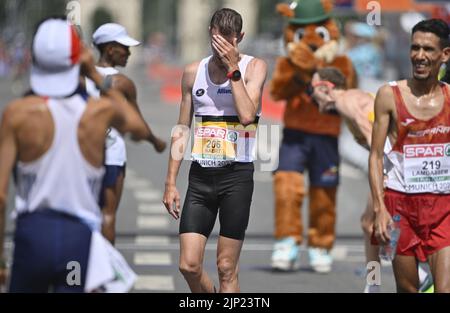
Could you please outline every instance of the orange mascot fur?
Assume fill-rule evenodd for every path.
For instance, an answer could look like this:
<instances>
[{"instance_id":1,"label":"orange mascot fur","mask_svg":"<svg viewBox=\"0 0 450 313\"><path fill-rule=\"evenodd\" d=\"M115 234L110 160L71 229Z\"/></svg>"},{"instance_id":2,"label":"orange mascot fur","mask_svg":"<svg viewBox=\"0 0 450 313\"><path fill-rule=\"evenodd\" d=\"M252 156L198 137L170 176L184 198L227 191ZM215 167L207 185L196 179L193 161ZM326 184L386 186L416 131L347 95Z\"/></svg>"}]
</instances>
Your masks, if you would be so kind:
<instances>
[{"instance_id":1,"label":"orange mascot fur","mask_svg":"<svg viewBox=\"0 0 450 313\"><path fill-rule=\"evenodd\" d=\"M277 12L288 18L288 24L283 31L287 56L278 57L270 88L272 99L286 101L283 136L279 157L279 166L274 175L275 211L275 244L272 256L272 268L280 270L292 270L299 266L299 246L303 240L303 225L301 211L303 200L306 193L304 171L307 170L309 175L309 219L308 240L310 265L316 272L330 272L332 263L330 252L335 240L336 202L336 193L339 180L338 168L339 162L337 140L340 130L341 121L338 115L328 114L321 114L308 93L312 76L319 68L331 66L338 68L347 78L348 87L354 87L356 75L351 62L346 56L338 55L338 42L340 33L336 23L331 17L333 5L332 0L299 0L290 4L278 4Z\"/></svg>"}]
</instances>

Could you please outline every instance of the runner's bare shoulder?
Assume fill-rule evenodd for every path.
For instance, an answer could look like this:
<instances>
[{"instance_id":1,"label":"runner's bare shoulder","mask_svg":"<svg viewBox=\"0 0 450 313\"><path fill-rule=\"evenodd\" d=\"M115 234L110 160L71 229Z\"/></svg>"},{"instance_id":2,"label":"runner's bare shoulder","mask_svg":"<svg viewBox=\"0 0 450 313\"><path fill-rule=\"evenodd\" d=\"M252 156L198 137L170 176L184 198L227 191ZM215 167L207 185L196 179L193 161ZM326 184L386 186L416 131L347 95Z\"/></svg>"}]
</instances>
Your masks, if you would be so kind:
<instances>
[{"instance_id":1,"label":"runner's bare shoulder","mask_svg":"<svg viewBox=\"0 0 450 313\"><path fill-rule=\"evenodd\" d=\"M201 61L197 61L189 64L185 66L183 73L183 83L184 83L188 84L186 85L192 87L194 83L198 68L199 68L200 62Z\"/></svg>"},{"instance_id":2,"label":"runner's bare shoulder","mask_svg":"<svg viewBox=\"0 0 450 313\"><path fill-rule=\"evenodd\" d=\"M382 105L386 107L390 107L391 109L395 108L395 104L393 91L391 86L388 84L384 84L384 85L380 87L376 95L375 101L375 105Z\"/></svg>"},{"instance_id":3,"label":"runner's bare shoulder","mask_svg":"<svg viewBox=\"0 0 450 313\"><path fill-rule=\"evenodd\" d=\"M249 62L248 67L246 72L252 74L254 77L255 75L261 77L261 75L267 75L267 63L262 59L256 57L252 57L254 58Z\"/></svg>"},{"instance_id":4,"label":"runner's bare shoulder","mask_svg":"<svg viewBox=\"0 0 450 313\"><path fill-rule=\"evenodd\" d=\"M20 123L26 119L27 120L34 118L39 118L44 114L48 114L49 110L45 99L37 96L31 95L19 99L13 100L6 106L3 114L9 118L11 124L15 124Z\"/></svg>"},{"instance_id":5,"label":"runner's bare shoulder","mask_svg":"<svg viewBox=\"0 0 450 313\"><path fill-rule=\"evenodd\" d=\"M114 115L115 110L112 100L105 96L103 96L99 98L94 98L90 97L87 104L87 109L86 109L88 113L95 115L99 114L103 116L106 115Z\"/></svg>"},{"instance_id":6,"label":"runner's bare shoulder","mask_svg":"<svg viewBox=\"0 0 450 313\"><path fill-rule=\"evenodd\" d=\"M113 78L113 87L125 93L129 93L131 92L136 93L136 88L134 82L127 76L121 73L117 73L112 76Z\"/></svg>"}]
</instances>

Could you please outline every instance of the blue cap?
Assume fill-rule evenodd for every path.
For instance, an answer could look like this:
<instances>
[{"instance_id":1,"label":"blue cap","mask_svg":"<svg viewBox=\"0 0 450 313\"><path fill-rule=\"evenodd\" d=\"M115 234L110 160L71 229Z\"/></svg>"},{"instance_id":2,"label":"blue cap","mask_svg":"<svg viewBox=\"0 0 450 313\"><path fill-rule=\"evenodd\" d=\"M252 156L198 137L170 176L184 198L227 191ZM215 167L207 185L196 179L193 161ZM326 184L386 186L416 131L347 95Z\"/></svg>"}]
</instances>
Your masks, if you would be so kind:
<instances>
[{"instance_id":1,"label":"blue cap","mask_svg":"<svg viewBox=\"0 0 450 313\"><path fill-rule=\"evenodd\" d=\"M394 223L395 222L399 222L401 218L400 215L396 214L393 218Z\"/></svg>"}]
</instances>

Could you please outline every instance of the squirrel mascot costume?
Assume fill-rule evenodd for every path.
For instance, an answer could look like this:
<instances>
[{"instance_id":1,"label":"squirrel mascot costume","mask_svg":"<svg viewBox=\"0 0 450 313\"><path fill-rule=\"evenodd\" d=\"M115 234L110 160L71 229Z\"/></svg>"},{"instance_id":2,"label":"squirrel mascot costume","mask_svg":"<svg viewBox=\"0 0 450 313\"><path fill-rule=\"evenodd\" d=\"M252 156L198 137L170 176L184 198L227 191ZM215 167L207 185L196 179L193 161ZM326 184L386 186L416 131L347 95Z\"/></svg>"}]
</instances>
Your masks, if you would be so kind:
<instances>
[{"instance_id":1,"label":"squirrel mascot costume","mask_svg":"<svg viewBox=\"0 0 450 313\"><path fill-rule=\"evenodd\" d=\"M309 209L308 248L310 264L315 271L325 273L331 270L332 260L330 252L335 240L336 202L336 194L339 178L338 136L340 132L341 118L337 115L319 113L318 107L310 96L312 90L310 83L313 75L319 68L332 66L337 68L346 76L348 87L354 87L356 74L349 58L338 54L338 42L340 34L337 24L331 17L333 6L332 0L299 0L290 4L277 4L277 12L288 18L288 24L284 30L286 56L278 57L270 88L271 95L274 100L285 100L283 140L279 151L279 166L274 175L275 211L275 244L272 256L272 268L279 270L290 270L299 268L299 247L303 240L303 225L301 211L304 198L306 194L304 171L308 170L309 182Z\"/></svg>"}]
</instances>

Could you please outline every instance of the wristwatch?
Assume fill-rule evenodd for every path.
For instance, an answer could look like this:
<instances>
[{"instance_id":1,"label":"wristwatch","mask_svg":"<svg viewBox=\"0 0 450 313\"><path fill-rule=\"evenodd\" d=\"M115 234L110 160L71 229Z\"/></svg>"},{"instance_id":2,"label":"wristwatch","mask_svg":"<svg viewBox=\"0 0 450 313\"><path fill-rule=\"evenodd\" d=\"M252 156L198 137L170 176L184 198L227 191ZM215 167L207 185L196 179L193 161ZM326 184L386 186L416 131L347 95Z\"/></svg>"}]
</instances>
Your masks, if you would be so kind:
<instances>
[{"instance_id":1,"label":"wristwatch","mask_svg":"<svg viewBox=\"0 0 450 313\"><path fill-rule=\"evenodd\" d=\"M241 78L241 72L239 70L236 70L232 71L227 74L227 78L231 79L233 81L239 81Z\"/></svg>"}]
</instances>

